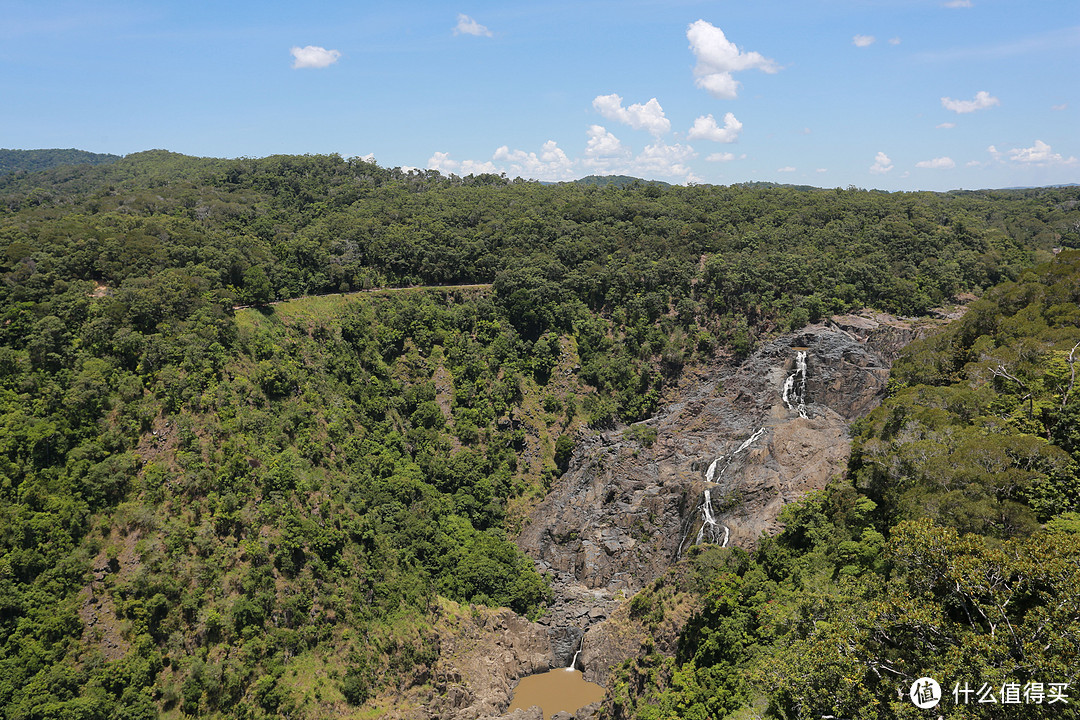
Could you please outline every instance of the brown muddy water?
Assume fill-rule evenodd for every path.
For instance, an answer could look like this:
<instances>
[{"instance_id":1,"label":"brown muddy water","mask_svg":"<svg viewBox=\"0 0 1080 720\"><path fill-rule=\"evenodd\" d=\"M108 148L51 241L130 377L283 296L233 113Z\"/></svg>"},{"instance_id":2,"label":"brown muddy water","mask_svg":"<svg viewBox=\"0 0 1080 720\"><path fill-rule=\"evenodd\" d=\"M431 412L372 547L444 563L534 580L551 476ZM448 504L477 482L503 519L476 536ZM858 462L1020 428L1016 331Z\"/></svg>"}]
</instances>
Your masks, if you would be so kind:
<instances>
[{"instance_id":1,"label":"brown muddy water","mask_svg":"<svg viewBox=\"0 0 1080 720\"><path fill-rule=\"evenodd\" d=\"M517 709L526 709L534 705L539 706L543 711L545 720L549 720L554 713L564 711L573 713L580 708L603 699L605 690L600 686L584 680L582 672L569 668L556 668L548 672L521 678L515 690L507 714Z\"/></svg>"}]
</instances>

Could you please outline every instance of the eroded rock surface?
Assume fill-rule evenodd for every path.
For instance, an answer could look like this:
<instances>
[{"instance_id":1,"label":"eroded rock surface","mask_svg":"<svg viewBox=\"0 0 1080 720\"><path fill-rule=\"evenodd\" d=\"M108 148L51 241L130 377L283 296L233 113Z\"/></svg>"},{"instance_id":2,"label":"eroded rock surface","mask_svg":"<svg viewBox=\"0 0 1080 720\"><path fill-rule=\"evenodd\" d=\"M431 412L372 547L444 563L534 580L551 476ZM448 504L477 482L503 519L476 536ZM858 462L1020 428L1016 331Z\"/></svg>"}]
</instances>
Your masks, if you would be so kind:
<instances>
[{"instance_id":1,"label":"eroded rock surface","mask_svg":"<svg viewBox=\"0 0 1080 720\"><path fill-rule=\"evenodd\" d=\"M528 635L532 661L511 660L512 648L489 665L483 659L491 648L475 650L469 678L462 672L452 707L428 707L444 717L528 717L535 709L499 716L500 699L508 701L515 678L569 664L575 653L587 680L607 684L612 667L637 654L645 637L639 623L628 617L625 600L666 571L693 544L704 541L750 548L762 534L778 532L780 509L844 470L850 451L849 424L874 408L884 394L890 364L902 347L927 331L907 321L873 312L835 318L769 342L738 366L720 367L680 393L675 400L643 425L656 431L655 442L644 446L633 429L603 433L581 440L568 469L533 512L516 542L554 581L556 600L539 623L516 629ZM681 627L694 609L690 601L674 597L664 619L671 627L651 639L672 653ZM541 636L547 641L547 661L535 646ZM592 717L596 707L577 711L578 718ZM506 625L493 636L512 632Z\"/></svg>"},{"instance_id":2,"label":"eroded rock surface","mask_svg":"<svg viewBox=\"0 0 1080 720\"><path fill-rule=\"evenodd\" d=\"M611 616L620 602L663 573L690 546L701 540L750 548L762 534L777 532L782 506L821 486L844 469L850 450L848 426L876 406L884 392L890 362L874 345L891 356L891 348L915 337L900 326L886 326L870 317L857 321L812 326L766 344L737 367L720 368L645 423L657 432L651 448L634 439L633 431L611 431L585 439L575 451L570 467L534 511L517 544L554 578L558 600L544 621L551 629L553 653L559 662L569 661L580 633ZM705 490L710 492L709 513L704 512Z\"/></svg>"},{"instance_id":3,"label":"eroded rock surface","mask_svg":"<svg viewBox=\"0 0 1080 720\"><path fill-rule=\"evenodd\" d=\"M510 703L514 686L521 677L547 671L554 666L547 629L524 618L505 608L496 610L477 606L460 606L445 600L444 620L440 624L440 656L433 673L432 692L418 717L436 717L451 720L469 720L500 716ZM533 718L529 711L522 711L520 718Z\"/></svg>"}]
</instances>

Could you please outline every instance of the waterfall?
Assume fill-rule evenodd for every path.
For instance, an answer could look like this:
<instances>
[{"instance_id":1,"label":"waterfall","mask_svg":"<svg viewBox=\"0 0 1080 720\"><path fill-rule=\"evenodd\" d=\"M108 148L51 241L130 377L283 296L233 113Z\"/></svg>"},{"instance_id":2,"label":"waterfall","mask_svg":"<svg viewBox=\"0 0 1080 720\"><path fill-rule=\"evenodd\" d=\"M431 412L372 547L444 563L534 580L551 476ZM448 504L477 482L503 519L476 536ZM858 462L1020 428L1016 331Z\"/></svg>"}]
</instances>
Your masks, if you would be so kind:
<instances>
[{"instance_id":1,"label":"waterfall","mask_svg":"<svg viewBox=\"0 0 1080 720\"><path fill-rule=\"evenodd\" d=\"M755 432L736 449L732 455L737 454L745 450L759 438L765 431L765 427L762 427Z\"/></svg>"},{"instance_id":2,"label":"waterfall","mask_svg":"<svg viewBox=\"0 0 1080 720\"><path fill-rule=\"evenodd\" d=\"M715 459L712 462L709 466L706 472L706 482L712 483L715 475L716 468L720 460L722 460L724 456L720 456Z\"/></svg>"},{"instance_id":3,"label":"waterfall","mask_svg":"<svg viewBox=\"0 0 1080 720\"><path fill-rule=\"evenodd\" d=\"M782 399L786 407L790 410L796 410L801 418L807 419L805 403L807 372L807 350L799 350L796 355L796 370L786 378L782 392Z\"/></svg>"},{"instance_id":4,"label":"waterfall","mask_svg":"<svg viewBox=\"0 0 1080 720\"><path fill-rule=\"evenodd\" d=\"M577 659L583 648L584 638L584 634L583 634L580 641L578 650L575 653L569 665L565 669L569 671L575 670Z\"/></svg>"},{"instance_id":5,"label":"waterfall","mask_svg":"<svg viewBox=\"0 0 1080 720\"><path fill-rule=\"evenodd\" d=\"M699 544L708 536L708 542L717 543L720 535L719 528L723 527L724 531L723 538L723 546L726 546L730 532L727 526L720 526L717 522L713 513L711 502L711 491L707 488L704 492L704 498L701 508L703 519L702 525L699 531L694 544Z\"/></svg>"},{"instance_id":6,"label":"waterfall","mask_svg":"<svg viewBox=\"0 0 1080 720\"><path fill-rule=\"evenodd\" d=\"M730 529L716 521L711 502L711 489L705 488L703 501L699 508L702 518L702 523L692 544L699 544L705 541L727 547L730 535ZM738 448L728 455L720 455L711 462L706 470L705 477L706 484L713 484L719 480L732 462L736 455L746 450L766 432L766 427L762 426L740 444ZM676 555L677 560L681 555L694 525L688 524Z\"/></svg>"}]
</instances>

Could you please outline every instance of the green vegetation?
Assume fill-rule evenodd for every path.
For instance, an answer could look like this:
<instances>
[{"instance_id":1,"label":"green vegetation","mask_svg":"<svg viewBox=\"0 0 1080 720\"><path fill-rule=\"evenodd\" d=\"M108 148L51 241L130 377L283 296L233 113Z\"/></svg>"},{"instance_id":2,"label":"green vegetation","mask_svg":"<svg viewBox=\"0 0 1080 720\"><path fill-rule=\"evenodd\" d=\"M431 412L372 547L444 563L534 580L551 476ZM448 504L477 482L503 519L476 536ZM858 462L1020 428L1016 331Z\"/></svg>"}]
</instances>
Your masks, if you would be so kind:
<instances>
[{"instance_id":1,"label":"green vegetation","mask_svg":"<svg viewBox=\"0 0 1080 720\"><path fill-rule=\"evenodd\" d=\"M89 164L94 165L111 163L121 159L117 155L93 153L74 149L18 150L0 149L0 174L19 171L26 172L35 172L60 166L71 165Z\"/></svg>"},{"instance_id":2,"label":"green vegetation","mask_svg":"<svg viewBox=\"0 0 1080 720\"><path fill-rule=\"evenodd\" d=\"M1075 501L1076 395L1064 392L1073 254L1029 277L1024 270L1059 246L1080 247L1076 188L991 193L907 194L759 187L545 186L488 175L464 178L394 170L331 155L213 161L154 151L111 162L0 175L0 704L8 718L327 716L420 681L437 657L436 598L506 606L536 616L549 600L546 582L508 539L522 511L568 463L575 441L586 429L646 419L685 365L747 353L762 336L865 304L911 314L1008 279L1021 289L972 311L971 322L1042 302L1017 320L1049 334L1028 347L1009 320L927 349L944 374L930 378L899 370L894 402L935 407L904 393L939 393L954 434L930 426L918 453L973 438L962 422L1000 440L991 479L957 471L979 501L963 530L992 515L987 543L1028 543L1010 564L1050 542L1067 565L1066 522L1057 512ZM738 706L754 693L733 670L771 642L727 622L728 608L783 586L788 608L814 603L805 585L835 575L885 589L924 560L904 548L951 543L989 559L994 548L922 523L915 490L932 489L938 522L961 517L931 474L894 485L886 452L907 452L890 404L866 423L853 472L868 499L841 525L826 502L750 558L737 556L698 626L741 635L737 644L685 645L685 686L660 686L666 694L724 686L720 710ZM768 632L812 642L813 614ZM777 708L799 707L799 688L780 677ZM981 380L969 400L952 402L945 384ZM1060 577L1032 576L1029 607ZM821 603L837 607L834 585L824 584ZM1004 354L985 360L987 333ZM898 550L879 568L883 543ZM942 581L918 592L944 593ZM791 564L808 563L798 581Z\"/></svg>"},{"instance_id":3,"label":"green vegetation","mask_svg":"<svg viewBox=\"0 0 1080 720\"><path fill-rule=\"evenodd\" d=\"M947 717L1024 718L1069 716L1061 704L1001 703L1001 687L1007 684L1066 683L1075 695L1080 647L1080 458L1077 371L1080 364L1080 252L1072 251L995 288L943 332L909 346L893 368L891 397L859 425L847 481L837 479L827 489L785 509L785 530L775 538L763 538L754 552L702 549L689 561L696 571L682 582L699 597L703 610L685 626L675 659L648 653L621 668L608 717L671 718L740 717L750 706L770 717L793 719L827 716L882 719L925 717L906 697L913 680L927 676L940 680L946 696L939 711ZM977 703L984 685L993 688L998 704ZM974 693L957 705L951 693L956 683Z\"/></svg>"}]
</instances>

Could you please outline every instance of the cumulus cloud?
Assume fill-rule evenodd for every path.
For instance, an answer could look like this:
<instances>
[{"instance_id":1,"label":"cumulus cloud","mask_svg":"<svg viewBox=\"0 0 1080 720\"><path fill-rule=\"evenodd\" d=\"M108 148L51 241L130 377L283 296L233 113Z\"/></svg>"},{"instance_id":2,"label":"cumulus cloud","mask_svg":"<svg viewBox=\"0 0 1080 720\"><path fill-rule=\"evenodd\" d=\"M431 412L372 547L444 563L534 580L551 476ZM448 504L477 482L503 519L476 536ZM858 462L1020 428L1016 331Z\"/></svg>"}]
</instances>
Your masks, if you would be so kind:
<instances>
[{"instance_id":1,"label":"cumulus cloud","mask_svg":"<svg viewBox=\"0 0 1080 720\"><path fill-rule=\"evenodd\" d=\"M632 166L635 172L647 175L658 175L664 177L685 177L689 179L694 177L692 171L685 163L696 157L696 153L691 146L678 143L671 145L659 141L647 146L634 160Z\"/></svg>"},{"instance_id":2,"label":"cumulus cloud","mask_svg":"<svg viewBox=\"0 0 1080 720\"><path fill-rule=\"evenodd\" d=\"M950 157L943 157L935 158L931 160L920 161L916 163L916 168L933 169L951 169L955 167L955 163Z\"/></svg>"},{"instance_id":3,"label":"cumulus cloud","mask_svg":"<svg viewBox=\"0 0 1080 720\"><path fill-rule=\"evenodd\" d=\"M893 165L891 159L883 152L879 151L876 155L874 164L869 168L871 173L878 174L883 174L887 173L893 169Z\"/></svg>"},{"instance_id":4,"label":"cumulus cloud","mask_svg":"<svg viewBox=\"0 0 1080 720\"><path fill-rule=\"evenodd\" d=\"M956 127L956 123L950 122L946 122L937 125L936 128L939 129L952 129Z\"/></svg>"},{"instance_id":5,"label":"cumulus cloud","mask_svg":"<svg viewBox=\"0 0 1080 720\"><path fill-rule=\"evenodd\" d=\"M626 163L632 155L630 148L626 147L617 137L602 126L593 124L587 131L588 139L583 162L585 166L596 172L607 172Z\"/></svg>"},{"instance_id":6,"label":"cumulus cloud","mask_svg":"<svg viewBox=\"0 0 1080 720\"><path fill-rule=\"evenodd\" d=\"M1065 111L1068 107L1068 103L1063 103L1061 104L1051 106L1051 110L1056 112Z\"/></svg>"},{"instance_id":7,"label":"cumulus cloud","mask_svg":"<svg viewBox=\"0 0 1080 720\"><path fill-rule=\"evenodd\" d=\"M575 162L571 160L555 141L549 140L543 144L540 153L530 152L516 149L511 150L505 145L498 148L493 155L493 161L510 163L510 174L550 181L572 179L574 172Z\"/></svg>"},{"instance_id":8,"label":"cumulus cloud","mask_svg":"<svg viewBox=\"0 0 1080 720\"><path fill-rule=\"evenodd\" d=\"M328 50L322 47L308 45L304 47L293 46L290 51L294 59L292 65L293 69L316 68L324 68L337 62L341 56L341 52L337 50Z\"/></svg>"},{"instance_id":9,"label":"cumulus cloud","mask_svg":"<svg viewBox=\"0 0 1080 720\"><path fill-rule=\"evenodd\" d=\"M1036 140L1033 146L1028 148L1017 148L1007 151L1004 156L1013 162L1025 165L1042 167L1057 166L1075 166L1078 162L1077 158L1071 156L1067 158L1058 153L1053 152L1051 146L1040 140ZM988 149L995 158L1000 159L1003 155L992 145Z\"/></svg>"},{"instance_id":10,"label":"cumulus cloud","mask_svg":"<svg viewBox=\"0 0 1080 720\"><path fill-rule=\"evenodd\" d=\"M796 168L792 166L785 166L778 169L777 170L778 173L789 173L796 172Z\"/></svg>"},{"instance_id":11,"label":"cumulus cloud","mask_svg":"<svg viewBox=\"0 0 1080 720\"><path fill-rule=\"evenodd\" d=\"M622 105L623 98L617 94L597 96L593 102L593 106L603 117L629 125L632 129L645 129L656 138L670 131L670 121L666 118L663 109L655 97L644 104L636 103L627 108Z\"/></svg>"},{"instance_id":12,"label":"cumulus cloud","mask_svg":"<svg viewBox=\"0 0 1080 720\"><path fill-rule=\"evenodd\" d=\"M950 0L944 3L944 7L949 8L957 9L958 8L970 8L974 6L973 0Z\"/></svg>"},{"instance_id":13,"label":"cumulus cloud","mask_svg":"<svg viewBox=\"0 0 1080 720\"><path fill-rule=\"evenodd\" d=\"M724 116L724 127L719 127L713 115L710 114L696 118L687 136L690 140L701 139L723 143L731 143L736 141L744 125L729 111Z\"/></svg>"},{"instance_id":14,"label":"cumulus cloud","mask_svg":"<svg viewBox=\"0 0 1080 720\"><path fill-rule=\"evenodd\" d=\"M466 14L458 14L458 22L453 31L454 36L462 34L477 36L492 37L492 32L485 26L481 24Z\"/></svg>"},{"instance_id":15,"label":"cumulus cloud","mask_svg":"<svg viewBox=\"0 0 1080 720\"><path fill-rule=\"evenodd\" d=\"M756 52L743 52L735 44L728 40L722 30L703 20L698 20L688 26L687 33L690 49L698 61L693 72L696 86L705 90L717 98L732 99L737 96L740 83L734 79L732 73L751 69L757 69L770 74L778 72L781 68L776 62Z\"/></svg>"},{"instance_id":16,"label":"cumulus cloud","mask_svg":"<svg viewBox=\"0 0 1080 720\"><path fill-rule=\"evenodd\" d=\"M710 154L705 159L710 162L730 162L734 160L736 156L732 153L728 152L719 152Z\"/></svg>"},{"instance_id":17,"label":"cumulus cloud","mask_svg":"<svg viewBox=\"0 0 1080 720\"><path fill-rule=\"evenodd\" d=\"M957 100L947 97L941 97L942 106L951 111L961 114L965 114L995 106L1000 105L999 98L990 95L987 91L979 91L973 100Z\"/></svg>"},{"instance_id":18,"label":"cumulus cloud","mask_svg":"<svg viewBox=\"0 0 1080 720\"><path fill-rule=\"evenodd\" d=\"M858 34L853 37L852 43L857 47L867 47L873 44L876 40L875 36Z\"/></svg>"},{"instance_id":19,"label":"cumulus cloud","mask_svg":"<svg viewBox=\"0 0 1080 720\"><path fill-rule=\"evenodd\" d=\"M487 173L499 173L498 169L491 161L479 162L471 160L459 161L453 160L447 152L435 152L427 163L428 169L437 170L444 173L462 176L475 175Z\"/></svg>"}]
</instances>

